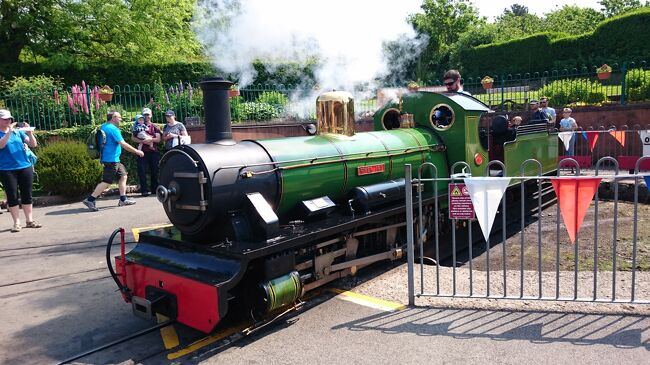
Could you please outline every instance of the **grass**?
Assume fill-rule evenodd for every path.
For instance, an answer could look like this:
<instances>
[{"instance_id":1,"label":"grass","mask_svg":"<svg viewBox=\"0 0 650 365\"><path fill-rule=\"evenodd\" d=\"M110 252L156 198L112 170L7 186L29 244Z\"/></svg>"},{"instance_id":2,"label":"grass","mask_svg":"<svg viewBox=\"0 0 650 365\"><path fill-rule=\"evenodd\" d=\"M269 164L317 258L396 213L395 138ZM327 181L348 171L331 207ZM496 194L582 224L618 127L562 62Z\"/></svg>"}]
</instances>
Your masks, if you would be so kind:
<instances>
[{"instance_id":1,"label":"grass","mask_svg":"<svg viewBox=\"0 0 650 365\"><path fill-rule=\"evenodd\" d=\"M519 91L515 92L505 92L503 95L503 100L509 100L518 104L525 104L528 100L535 99L539 100L543 95L540 94L538 90L533 90L526 92ZM474 97L489 105L500 105L502 101L502 94L498 92L493 94L483 93L479 93L473 94ZM621 93L621 85L604 85L603 89L608 98L613 99L620 97ZM511 86L506 86L507 88Z\"/></svg>"}]
</instances>

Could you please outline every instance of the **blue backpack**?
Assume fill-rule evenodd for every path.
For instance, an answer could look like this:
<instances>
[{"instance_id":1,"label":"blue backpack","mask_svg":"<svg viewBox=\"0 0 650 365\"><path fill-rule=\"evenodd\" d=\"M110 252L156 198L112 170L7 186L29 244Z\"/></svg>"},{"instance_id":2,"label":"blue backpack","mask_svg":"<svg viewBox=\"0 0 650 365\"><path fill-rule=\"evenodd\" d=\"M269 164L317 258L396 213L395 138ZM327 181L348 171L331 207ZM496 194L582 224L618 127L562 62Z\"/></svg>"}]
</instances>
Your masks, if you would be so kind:
<instances>
[{"instance_id":1,"label":"blue backpack","mask_svg":"<svg viewBox=\"0 0 650 365\"><path fill-rule=\"evenodd\" d=\"M103 149L106 143L106 136L105 132L101 129L101 125L92 131L88 137L86 141L87 151L89 156L93 159L100 159L103 151Z\"/></svg>"}]
</instances>

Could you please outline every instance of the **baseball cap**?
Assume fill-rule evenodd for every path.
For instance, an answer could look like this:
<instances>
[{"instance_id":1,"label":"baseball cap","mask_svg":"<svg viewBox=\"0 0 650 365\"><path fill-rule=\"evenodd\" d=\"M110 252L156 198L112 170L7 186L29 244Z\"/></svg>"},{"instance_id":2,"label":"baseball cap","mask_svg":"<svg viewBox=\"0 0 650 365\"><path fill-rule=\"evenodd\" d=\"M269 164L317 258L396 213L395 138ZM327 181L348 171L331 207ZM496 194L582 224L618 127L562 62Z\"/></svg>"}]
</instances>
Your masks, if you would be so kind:
<instances>
[{"instance_id":1,"label":"baseball cap","mask_svg":"<svg viewBox=\"0 0 650 365\"><path fill-rule=\"evenodd\" d=\"M175 116L175 112L172 110L168 110L165 112L165 116Z\"/></svg>"},{"instance_id":2,"label":"baseball cap","mask_svg":"<svg viewBox=\"0 0 650 365\"><path fill-rule=\"evenodd\" d=\"M539 101L535 99L531 99L533 100L530 100L529 104L539 104Z\"/></svg>"},{"instance_id":3,"label":"baseball cap","mask_svg":"<svg viewBox=\"0 0 650 365\"><path fill-rule=\"evenodd\" d=\"M0 109L0 119L14 119L9 110L4 109Z\"/></svg>"},{"instance_id":4,"label":"baseball cap","mask_svg":"<svg viewBox=\"0 0 650 365\"><path fill-rule=\"evenodd\" d=\"M143 108L142 110L142 114L145 115L152 115L152 112L150 108Z\"/></svg>"}]
</instances>

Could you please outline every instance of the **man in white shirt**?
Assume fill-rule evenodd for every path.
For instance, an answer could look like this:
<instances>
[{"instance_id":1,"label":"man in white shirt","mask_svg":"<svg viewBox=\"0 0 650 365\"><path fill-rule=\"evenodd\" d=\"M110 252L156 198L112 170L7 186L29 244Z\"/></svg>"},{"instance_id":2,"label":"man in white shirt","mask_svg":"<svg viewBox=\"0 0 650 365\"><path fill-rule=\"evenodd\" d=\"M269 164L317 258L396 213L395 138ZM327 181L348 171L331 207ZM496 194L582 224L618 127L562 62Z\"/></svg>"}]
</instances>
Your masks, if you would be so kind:
<instances>
[{"instance_id":1,"label":"man in white shirt","mask_svg":"<svg viewBox=\"0 0 650 365\"><path fill-rule=\"evenodd\" d=\"M543 96L540 100L540 109L545 112L548 117L548 122L549 124L554 126L556 121L556 112L554 108L548 106L548 98Z\"/></svg>"}]
</instances>

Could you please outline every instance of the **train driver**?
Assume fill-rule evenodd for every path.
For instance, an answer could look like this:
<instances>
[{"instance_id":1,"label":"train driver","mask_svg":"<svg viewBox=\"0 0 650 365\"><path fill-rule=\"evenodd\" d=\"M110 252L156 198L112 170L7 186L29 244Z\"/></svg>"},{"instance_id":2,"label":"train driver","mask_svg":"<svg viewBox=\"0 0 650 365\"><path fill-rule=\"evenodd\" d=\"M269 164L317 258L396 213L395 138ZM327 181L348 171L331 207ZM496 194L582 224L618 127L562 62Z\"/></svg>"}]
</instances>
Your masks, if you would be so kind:
<instances>
[{"instance_id":1,"label":"train driver","mask_svg":"<svg viewBox=\"0 0 650 365\"><path fill-rule=\"evenodd\" d=\"M445 74L443 78L443 82L446 88L447 88L447 92L451 92L462 93L467 95L471 95L470 93L463 90L462 83L462 79L458 70L452 69L453 70L448 70Z\"/></svg>"}]
</instances>

